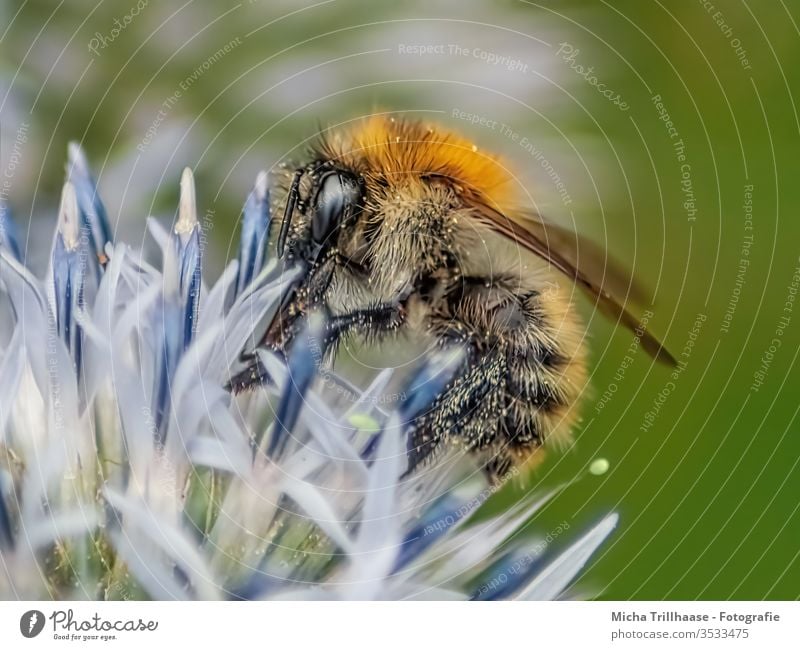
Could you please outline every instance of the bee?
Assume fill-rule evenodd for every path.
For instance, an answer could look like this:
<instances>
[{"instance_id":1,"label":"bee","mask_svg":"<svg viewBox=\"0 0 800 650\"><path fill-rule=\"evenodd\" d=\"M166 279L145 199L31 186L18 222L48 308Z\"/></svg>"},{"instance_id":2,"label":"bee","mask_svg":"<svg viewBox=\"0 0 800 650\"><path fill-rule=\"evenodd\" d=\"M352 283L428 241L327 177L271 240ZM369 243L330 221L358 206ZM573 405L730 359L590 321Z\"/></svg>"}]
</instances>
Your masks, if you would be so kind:
<instances>
[{"instance_id":1,"label":"bee","mask_svg":"<svg viewBox=\"0 0 800 650\"><path fill-rule=\"evenodd\" d=\"M587 355L585 329L573 304L573 287L578 286L609 316L636 332L643 348L660 361L675 364L668 352L612 295L633 286L625 274L607 263L605 255L588 241L521 208L514 175L499 157L485 152L458 134L421 122L381 115L366 118L348 127L323 132L303 166L279 173L276 209L284 215L277 234L276 251L288 264L303 268L263 337L262 344L286 353L311 310L324 309L328 314L326 343L335 344L346 334L361 334L375 339L404 330L439 347L460 346L464 351L462 366L432 406L412 423L407 446L410 472L448 443L475 454L488 476L498 482L512 470L537 465L543 447L569 444L581 400L587 389ZM265 379L258 369L250 368L232 381L233 390L244 390Z\"/></svg>"}]
</instances>

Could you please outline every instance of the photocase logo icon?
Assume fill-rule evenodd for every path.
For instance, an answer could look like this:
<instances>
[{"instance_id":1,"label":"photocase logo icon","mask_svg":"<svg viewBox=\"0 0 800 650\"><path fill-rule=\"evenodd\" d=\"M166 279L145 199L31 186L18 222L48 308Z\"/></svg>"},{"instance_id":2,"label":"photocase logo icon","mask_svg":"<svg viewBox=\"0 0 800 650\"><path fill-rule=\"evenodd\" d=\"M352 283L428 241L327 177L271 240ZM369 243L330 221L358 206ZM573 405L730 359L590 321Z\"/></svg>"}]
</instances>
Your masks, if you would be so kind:
<instances>
[{"instance_id":1,"label":"photocase logo icon","mask_svg":"<svg viewBox=\"0 0 800 650\"><path fill-rule=\"evenodd\" d=\"M22 615L20 621L20 630L23 636L30 638L36 637L42 630L44 628L45 620L44 614L40 611L36 610L29 610Z\"/></svg>"}]
</instances>

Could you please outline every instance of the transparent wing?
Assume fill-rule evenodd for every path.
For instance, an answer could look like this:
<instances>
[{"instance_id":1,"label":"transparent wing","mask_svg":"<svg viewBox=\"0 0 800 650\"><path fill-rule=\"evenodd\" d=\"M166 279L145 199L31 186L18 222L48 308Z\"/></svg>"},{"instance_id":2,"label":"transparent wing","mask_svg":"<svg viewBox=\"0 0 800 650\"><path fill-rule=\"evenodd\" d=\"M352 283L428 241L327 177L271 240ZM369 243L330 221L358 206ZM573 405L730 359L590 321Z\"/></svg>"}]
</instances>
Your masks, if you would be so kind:
<instances>
[{"instance_id":1,"label":"transparent wing","mask_svg":"<svg viewBox=\"0 0 800 650\"><path fill-rule=\"evenodd\" d=\"M546 221L538 215L531 213L518 220L514 220L485 204L477 204L475 214L477 219L490 229L511 239L550 263L563 274L570 278L589 296L606 316L621 323L639 335L643 349L655 359L668 365L675 366L676 361L660 341L647 331L640 327L640 321L627 310L613 294L624 295L639 303L645 293L633 283L630 277L597 246L574 233Z\"/></svg>"}]
</instances>

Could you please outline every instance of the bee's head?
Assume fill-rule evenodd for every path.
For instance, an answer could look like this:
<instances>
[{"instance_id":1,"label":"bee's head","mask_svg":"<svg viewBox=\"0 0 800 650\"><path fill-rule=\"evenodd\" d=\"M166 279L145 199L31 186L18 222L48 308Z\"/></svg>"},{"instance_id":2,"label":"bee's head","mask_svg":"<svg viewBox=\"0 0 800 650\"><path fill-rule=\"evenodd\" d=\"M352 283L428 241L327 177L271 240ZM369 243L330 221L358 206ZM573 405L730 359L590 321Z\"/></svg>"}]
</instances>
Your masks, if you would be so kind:
<instances>
[{"instance_id":1,"label":"bee's head","mask_svg":"<svg viewBox=\"0 0 800 650\"><path fill-rule=\"evenodd\" d=\"M350 172L336 167L329 163L324 163L315 169L304 168L296 171L289 190L283 219L277 242L278 257L283 257L288 242L293 257L299 257L299 261L311 264L318 262L325 253L335 248L339 233L356 218L361 209L364 189L363 180ZM304 175L309 175L311 179L309 198L302 202L302 220L306 227L296 228L294 236L290 238L292 222L300 204L300 185Z\"/></svg>"},{"instance_id":2,"label":"bee's head","mask_svg":"<svg viewBox=\"0 0 800 650\"><path fill-rule=\"evenodd\" d=\"M281 308L267 332L265 340L275 347L284 347L292 338L298 319L310 309L320 305L323 296L330 283L336 263L335 257L340 234L356 219L362 208L364 196L363 179L328 162L296 170L290 186L276 247L278 256L286 259L289 264L301 266L301 272L287 292ZM304 177L310 178L309 192L304 200L300 197L301 183ZM297 212L300 216L292 226Z\"/></svg>"}]
</instances>

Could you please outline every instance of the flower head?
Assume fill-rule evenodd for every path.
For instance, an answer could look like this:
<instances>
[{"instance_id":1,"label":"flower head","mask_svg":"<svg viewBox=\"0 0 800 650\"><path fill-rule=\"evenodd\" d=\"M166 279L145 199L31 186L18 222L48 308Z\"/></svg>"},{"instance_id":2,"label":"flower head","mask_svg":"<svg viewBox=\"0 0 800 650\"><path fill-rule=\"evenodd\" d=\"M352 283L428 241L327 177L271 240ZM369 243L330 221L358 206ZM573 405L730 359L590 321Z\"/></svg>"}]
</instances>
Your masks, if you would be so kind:
<instances>
[{"instance_id":1,"label":"flower head","mask_svg":"<svg viewBox=\"0 0 800 650\"><path fill-rule=\"evenodd\" d=\"M0 367L0 592L6 598L266 598L352 598L359 599L560 597L613 528L617 515L606 516L559 553L519 532L557 492L532 493L505 511L483 511L494 490L466 457L452 449L433 465L408 473L406 424L426 409L451 378L459 360L450 352L431 354L399 391L406 398L388 410L379 398L393 377L385 370L363 391L324 368L324 317L313 313L287 359L253 345L277 309L294 271L281 273L265 253L270 221L267 175L260 173L244 209L239 255L210 288L203 284L201 241L192 172L183 172L178 220L169 233L153 219L147 225L162 254L160 270L123 243L112 242L105 213L81 150L72 144L48 275L40 281L22 265L8 213L0 213L0 277L5 326ZM260 389L234 397L226 387L244 360L257 359L265 374Z\"/></svg>"}]
</instances>

